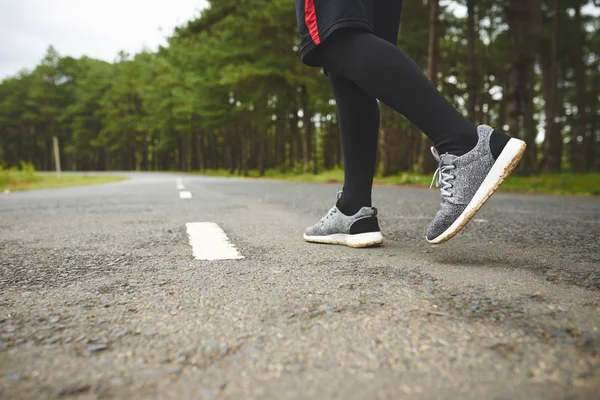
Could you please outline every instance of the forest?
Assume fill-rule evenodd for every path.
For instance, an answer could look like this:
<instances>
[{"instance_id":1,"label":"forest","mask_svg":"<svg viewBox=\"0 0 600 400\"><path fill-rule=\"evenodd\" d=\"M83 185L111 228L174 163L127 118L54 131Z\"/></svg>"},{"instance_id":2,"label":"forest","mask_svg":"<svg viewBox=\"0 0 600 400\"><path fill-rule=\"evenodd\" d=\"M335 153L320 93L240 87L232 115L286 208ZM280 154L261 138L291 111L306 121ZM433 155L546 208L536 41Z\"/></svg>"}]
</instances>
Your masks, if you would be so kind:
<instances>
[{"instance_id":1,"label":"forest","mask_svg":"<svg viewBox=\"0 0 600 400\"><path fill-rule=\"evenodd\" d=\"M64 56L51 45L37 67L0 82L0 165L7 168L30 162L37 170L53 170L53 137L58 138L62 170L87 171L121 170L160 171L169 170L192 171L224 170L244 176L253 170L262 175L267 171L317 173L343 166L334 99L322 70L303 66L299 57L295 10L290 0L217 0L171 34L167 45L155 51L115 55L115 62ZM444 95L475 124L487 123L529 143L518 172L523 175L565 172L582 173L600 171L600 3L596 0L405 0L398 46L412 57ZM426 137L404 118L382 104L378 174L386 177L405 171L424 173L436 169Z\"/></svg>"}]
</instances>

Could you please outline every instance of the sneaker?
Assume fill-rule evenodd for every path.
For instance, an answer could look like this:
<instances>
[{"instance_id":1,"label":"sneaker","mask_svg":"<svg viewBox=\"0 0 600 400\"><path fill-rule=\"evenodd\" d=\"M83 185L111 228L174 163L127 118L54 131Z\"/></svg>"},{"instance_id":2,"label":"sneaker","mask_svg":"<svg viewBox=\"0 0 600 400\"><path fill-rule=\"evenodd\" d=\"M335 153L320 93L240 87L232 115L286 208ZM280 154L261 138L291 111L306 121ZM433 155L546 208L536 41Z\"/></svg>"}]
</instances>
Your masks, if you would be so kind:
<instances>
[{"instance_id":1,"label":"sneaker","mask_svg":"<svg viewBox=\"0 0 600 400\"><path fill-rule=\"evenodd\" d=\"M490 148L490 138L494 128L482 124L478 129L479 140L474 149L460 157L445 153L441 157L433 147L431 149L433 156L439 163L439 167L434 175L431 187L437 175L436 186L441 189L441 206L426 233L426 238L430 243L437 244L447 241L463 229L504 180L514 169L524 153L526 146L525 142L514 138L510 139L496 161L493 157Z\"/></svg>"},{"instance_id":2,"label":"sneaker","mask_svg":"<svg viewBox=\"0 0 600 400\"><path fill-rule=\"evenodd\" d=\"M344 215L335 205L319 222L305 231L304 236L304 240L308 242L332 244L338 244L356 248L373 246L383 243L383 238L378 224L377 213L377 209L373 207L363 207L353 216Z\"/></svg>"}]
</instances>

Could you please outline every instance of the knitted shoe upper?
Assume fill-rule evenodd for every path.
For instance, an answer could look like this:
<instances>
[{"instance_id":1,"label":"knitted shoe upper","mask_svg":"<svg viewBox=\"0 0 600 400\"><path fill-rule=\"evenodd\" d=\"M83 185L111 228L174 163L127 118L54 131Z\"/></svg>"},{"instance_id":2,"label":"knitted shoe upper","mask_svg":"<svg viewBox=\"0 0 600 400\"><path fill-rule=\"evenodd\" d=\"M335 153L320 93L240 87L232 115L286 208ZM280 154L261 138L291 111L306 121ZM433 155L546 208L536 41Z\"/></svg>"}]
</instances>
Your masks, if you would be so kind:
<instances>
[{"instance_id":1,"label":"knitted shoe upper","mask_svg":"<svg viewBox=\"0 0 600 400\"><path fill-rule=\"evenodd\" d=\"M482 124L478 129L479 140L476 146L469 152L459 157L448 154L440 156L434 155L439 163L437 186L441 188L441 203L440 208L427 230L427 239L431 240L439 236L446 231L465 209L485 179L494 164L494 160L490 148L490 138L494 128Z\"/></svg>"},{"instance_id":2,"label":"knitted shoe upper","mask_svg":"<svg viewBox=\"0 0 600 400\"><path fill-rule=\"evenodd\" d=\"M372 218L377 216L377 210L373 207L363 207L354 216L345 216L335 205L318 223L309 228L304 232L308 236L325 236L335 234L350 234L351 228L354 223L365 218Z\"/></svg>"}]
</instances>

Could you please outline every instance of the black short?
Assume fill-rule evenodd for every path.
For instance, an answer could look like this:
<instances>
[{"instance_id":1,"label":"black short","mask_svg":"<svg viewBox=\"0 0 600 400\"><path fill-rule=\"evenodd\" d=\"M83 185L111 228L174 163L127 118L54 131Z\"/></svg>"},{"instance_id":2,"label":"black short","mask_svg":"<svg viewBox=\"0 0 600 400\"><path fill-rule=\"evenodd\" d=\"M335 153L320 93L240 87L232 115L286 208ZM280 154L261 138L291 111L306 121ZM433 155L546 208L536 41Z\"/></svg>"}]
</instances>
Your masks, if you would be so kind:
<instances>
[{"instance_id":1,"label":"black short","mask_svg":"<svg viewBox=\"0 0 600 400\"><path fill-rule=\"evenodd\" d=\"M366 30L394 44L397 43L399 25L402 6L402 0L296 0L296 7L298 27L300 39L300 51L303 62L312 66L320 66L315 51L318 47L322 43L335 31L342 28L352 28Z\"/></svg>"}]
</instances>

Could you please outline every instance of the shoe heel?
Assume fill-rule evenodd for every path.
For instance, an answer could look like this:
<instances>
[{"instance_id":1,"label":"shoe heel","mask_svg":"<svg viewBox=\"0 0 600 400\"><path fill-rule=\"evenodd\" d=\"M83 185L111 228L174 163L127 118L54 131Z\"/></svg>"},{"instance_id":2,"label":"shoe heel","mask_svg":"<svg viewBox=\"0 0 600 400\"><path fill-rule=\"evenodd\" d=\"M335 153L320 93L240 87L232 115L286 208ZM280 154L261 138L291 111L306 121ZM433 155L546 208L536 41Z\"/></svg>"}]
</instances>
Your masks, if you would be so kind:
<instances>
[{"instance_id":1,"label":"shoe heel","mask_svg":"<svg viewBox=\"0 0 600 400\"><path fill-rule=\"evenodd\" d=\"M368 232L370 233L355 234L351 235L347 235L345 244L350 247L366 247L378 245L383 243L383 237L381 232Z\"/></svg>"}]
</instances>

